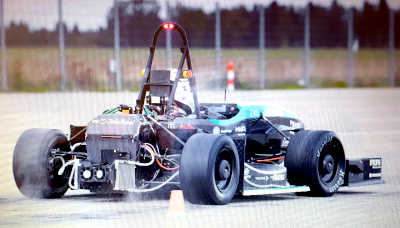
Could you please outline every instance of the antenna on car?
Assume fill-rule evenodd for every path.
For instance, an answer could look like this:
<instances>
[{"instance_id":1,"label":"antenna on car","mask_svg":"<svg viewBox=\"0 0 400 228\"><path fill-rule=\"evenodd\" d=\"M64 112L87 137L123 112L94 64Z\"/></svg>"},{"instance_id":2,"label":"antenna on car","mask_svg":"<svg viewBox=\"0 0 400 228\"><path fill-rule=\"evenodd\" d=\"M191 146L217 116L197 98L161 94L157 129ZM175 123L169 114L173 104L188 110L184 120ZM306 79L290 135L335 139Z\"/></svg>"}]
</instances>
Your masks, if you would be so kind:
<instances>
[{"instance_id":1,"label":"antenna on car","mask_svg":"<svg viewBox=\"0 0 400 228\"><path fill-rule=\"evenodd\" d=\"M227 89L225 87L224 94L224 103L226 103L226 101Z\"/></svg>"}]
</instances>

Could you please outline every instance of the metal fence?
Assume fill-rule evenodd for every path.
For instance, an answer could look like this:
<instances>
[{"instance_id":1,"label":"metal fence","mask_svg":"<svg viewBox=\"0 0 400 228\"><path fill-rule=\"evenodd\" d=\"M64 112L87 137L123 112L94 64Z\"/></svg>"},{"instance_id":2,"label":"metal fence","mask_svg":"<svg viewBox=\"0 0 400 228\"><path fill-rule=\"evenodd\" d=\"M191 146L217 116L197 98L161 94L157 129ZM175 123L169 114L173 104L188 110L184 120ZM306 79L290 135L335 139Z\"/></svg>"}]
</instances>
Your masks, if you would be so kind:
<instances>
[{"instance_id":1,"label":"metal fence","mask_svg":"<svg viewBox=\"0 0 400 228\"><path fill-rule=\"evenodd\" d=\"M309 15L316 1L302 6L298 5L287 8L293 15L297 15L301 25L293 31L279 24L286 18L274 17L272 7L283 7L280 2L268 3L261 1L247 1L243 7L244 17L257 15L250 20L251 24L240 25L243 22L226 18L227 12L242 6L227 1L217 1L209 0L196 3L213 24L207 25L194 24L185 26L205 26L208 32L197 35L207 37L205 45L193 45L192 51L194 71L201 86L213 89L224 88L226 79L225 67L229 61L235 65L236 84L238 88L247 89L347 86L396 86L400 79L396 70L399 60L395 47L400 21L395 25L398 12L390 8L386 16L388 23L387 34L381 34L388 37L387 45L372 48L360 46L354 27L354 14L361 8L343 7L346 12L341 19L341 27L347 27L346 31L339 34L332 34L333 39L339 39L336 47L312 44L316 38L320 44L319 34L330 32L331 25L322 25L311 27L313 20L324 20L323 16L317 14ZM150 47L151 36L140 35L143 30L141 25L132 26L136 21L121 20L120 12L133 11L131 14L147 12L152 6L161 22L178 18L180 9L189 5L191 1L129 1L117 0L103 1L87 0L81 8L79 1L48 0L56 2L50 10L56 12L57 20L50 15L47 21L41 25L47 30L55 29L53 33L58 39L56 45L50 41L38 47L16 45L6 46L7 33L19 14L29 30L27 34L39 34L43 29L33 23L40 13L32 4L41 4L45 7L46 1L36 2L18 6L10 1L0 0L1 70L2 90L28 90L35 88L46 90L128 90L137 88L140 81L140 71L145 65L147 49L140 45L130 44L130 37L139 35L139 40L147 40ZM167 32L156 60L155 67L170 68L174 66L178 52L175 34ZM277 45L269 43L279 31L295 33L293 41ZM255 45L237 45L236 35L250 28L259 33L247 38ZM92 7L104 12L103 18L106 24L95 24L89 28L83 28L95 17L92 13ZM106 43L112 40L112 45L100 45L88 42L79 43L79 34L85 33L86 37L95 36ZM196 39L195 32L189 32L189 39ZM74 33L75 45L68 45ZM133 28L127 31L124 26ZM257 12L250 15L245 12ZM278 22L271 25L271 20ZM363 27L356 30L361 32Z\"/></svg>"}]
</instances>

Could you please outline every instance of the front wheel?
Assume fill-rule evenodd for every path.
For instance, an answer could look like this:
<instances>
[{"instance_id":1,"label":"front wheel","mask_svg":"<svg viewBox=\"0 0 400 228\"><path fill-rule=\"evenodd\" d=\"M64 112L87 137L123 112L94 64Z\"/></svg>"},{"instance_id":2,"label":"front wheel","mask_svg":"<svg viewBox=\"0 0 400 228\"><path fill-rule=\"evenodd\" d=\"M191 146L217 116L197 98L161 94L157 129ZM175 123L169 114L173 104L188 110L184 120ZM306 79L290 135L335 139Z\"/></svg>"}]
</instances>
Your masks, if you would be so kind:
<instances>
[{"instance_id":1,"label":"front wheel","mask_svg":"<svg viewBox=\"0 0 400 228\"><path fill-rule=\"evenodd\" d=\"M59 198L67 191L68 187L67 179L63 176L58 175L57 171L61 168L63 162L62 158L51 156L51 150L53 149L60 148L65 150L69 149L67 137L61 131L53 129L29 129L22 134L19 138L14 149L13 164L13 172L15 181L18 188L23 195L32 198Z\"/></svg>"},{"instance_id":2,"label":"front wheel","mask_svg":"<svg viewBox=\"0 0 400 228\"><path fill-rule=\"evenodd\" d=\"M330 196L337 192L340 186L344 184L345 168L345 157L343 147L339 139L334 132L326 131L314 131L304 130L297 133L291 140L288 146L288 150L285 160L285 165L287 168L287 174L289 183L296 185L308 185L311 191L311 195L318 196Z\"/></svg>"},{"instance_id":3,"label":"front wheel","mask_svg":"<svg viewBox=\"0 0 400 228\"><path fill-rule=\"evenodd\" d=\"M236 192L239 181L240 167L239 162L239 158L236 146L231 138L227 136L198 133L189 138L184 147L181 159L180 176L180 180L184 195L186 199L193 203L218 204L226 204L230 202Z\"/></svg>"}]
</instances>

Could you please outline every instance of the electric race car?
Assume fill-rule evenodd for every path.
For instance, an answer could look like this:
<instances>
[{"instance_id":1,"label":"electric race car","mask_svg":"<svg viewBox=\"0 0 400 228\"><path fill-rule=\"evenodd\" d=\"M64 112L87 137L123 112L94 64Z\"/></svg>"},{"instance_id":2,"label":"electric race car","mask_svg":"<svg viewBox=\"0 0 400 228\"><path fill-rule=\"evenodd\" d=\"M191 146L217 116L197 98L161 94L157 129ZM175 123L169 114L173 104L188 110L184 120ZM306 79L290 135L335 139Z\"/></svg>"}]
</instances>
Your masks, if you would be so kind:
<instances>
[{"instance_id":1,"label":"electric race car","mask_svg":"<svg viewBox=\"0 0 400 228\"><path fill-rule=\"evenodd\" d=\"M143 79L135 107L124 105L108 110L93 119L85 126L70 126L68 137L63 132L53 129L29 129L20 136L14 149L13 168L15 181L20 191L27 197L40 198L54 198L63 196L67 190L87 189L95 193L126 192L140 193L156 191L171 186L181 188L186 199L194 203L217 204L228 204L235 195L257 195L296 192L308 192L312 195L323 196L331 196L343 185L381 183L381 158L367 158L355 160L346 160L344 150L340 140L334 132L305 130L302 122L292 113L268 106L249 106L230 103L198 103L197 94L186 33L179 24L168 22L159 26L155 33ZM180 61L176 70L151 70L159 33L166 30L178 31L183 42Z\"/></svg>"}]
</instances>

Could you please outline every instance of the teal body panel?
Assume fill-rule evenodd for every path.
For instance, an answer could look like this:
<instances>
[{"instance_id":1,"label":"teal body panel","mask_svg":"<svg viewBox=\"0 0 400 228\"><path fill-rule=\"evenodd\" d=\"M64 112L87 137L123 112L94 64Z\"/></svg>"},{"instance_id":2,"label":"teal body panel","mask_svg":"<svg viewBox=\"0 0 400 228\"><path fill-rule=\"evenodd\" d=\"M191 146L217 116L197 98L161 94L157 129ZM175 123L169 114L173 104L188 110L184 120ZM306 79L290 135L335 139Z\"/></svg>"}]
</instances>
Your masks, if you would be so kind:
<instances>
[{"instance_id":1,"label":"teal body panel","mask_svg":"<svg viewBox=\"0 0 400 228\"><path fill-rule=\"evenodd\" d=\"M209 121L214 124L221 126L228 126L239 123L240 122L247 119L256 118L260 117L262 115L266 117L280 117L293 118L297 119L297 115L291 112L278 108L279 107L260 105L254 105L242 106L238 105L239 112L233 117L229 119L210 119Z\"/></svg>"}]
</instances>

